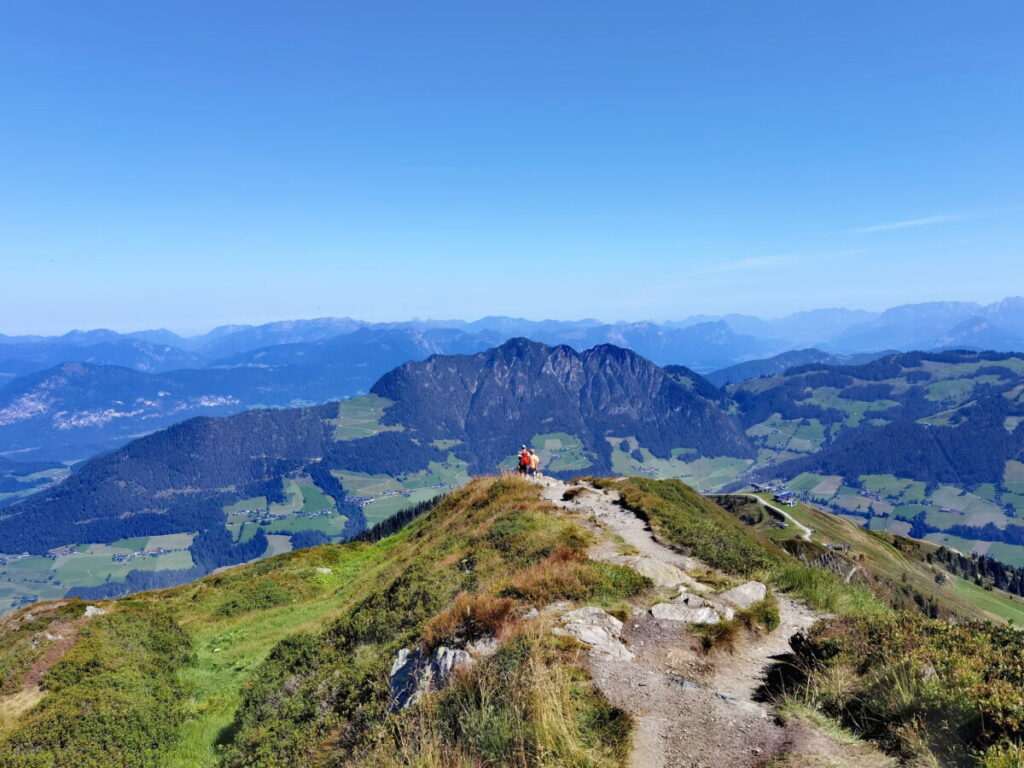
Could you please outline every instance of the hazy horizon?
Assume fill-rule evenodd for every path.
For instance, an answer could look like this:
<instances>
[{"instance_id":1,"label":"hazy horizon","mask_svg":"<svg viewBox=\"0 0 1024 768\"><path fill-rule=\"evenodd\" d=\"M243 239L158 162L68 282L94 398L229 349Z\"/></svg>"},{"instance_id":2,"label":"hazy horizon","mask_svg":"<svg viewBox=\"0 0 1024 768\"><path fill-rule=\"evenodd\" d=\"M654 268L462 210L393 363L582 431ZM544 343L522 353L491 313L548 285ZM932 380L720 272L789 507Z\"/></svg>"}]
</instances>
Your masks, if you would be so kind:
<instances>
[{"instance_id":1,"label":"hazy horizon","mask_svg":"<svg viewBox=\"0 0 1024 768\"><path fill-rule=\"evenodd\" d=\"M58 337L70 333L108 330L123 334L166 330L185 338L202 336L219 328L234 326L243 327L254 327L276 323L307 322L322 320L349 320L370 325L414 323L427 323L442 326L447 323L456 324L470 324L489 318L505 318L533 323L552 322L578 323L592 321L608 325L649 322L656 324L678 323L700 317L711 321L740 315L770 322L806 312L846 311L880 314L887 310L903 306L938 303L973 303L983 307L1010 299L1019 299L1019 296L1006 295L989 301L975 301L963 299L950 299L934 301L905 303L873 309L866 309L862 307L812 307L769 315L752 312L695 313L671 318L607 319L596 317L528 317L496 313L465 318L453 317L412 317L375 320L343 314L302 317L281 317L256 321L235 321L200 327L195 330L186 325L170 323L144 327L79 326L50 332L29 331L21 333L12 333L0 327L0 336L37 336Z\"/></svg>"}]
</instances>

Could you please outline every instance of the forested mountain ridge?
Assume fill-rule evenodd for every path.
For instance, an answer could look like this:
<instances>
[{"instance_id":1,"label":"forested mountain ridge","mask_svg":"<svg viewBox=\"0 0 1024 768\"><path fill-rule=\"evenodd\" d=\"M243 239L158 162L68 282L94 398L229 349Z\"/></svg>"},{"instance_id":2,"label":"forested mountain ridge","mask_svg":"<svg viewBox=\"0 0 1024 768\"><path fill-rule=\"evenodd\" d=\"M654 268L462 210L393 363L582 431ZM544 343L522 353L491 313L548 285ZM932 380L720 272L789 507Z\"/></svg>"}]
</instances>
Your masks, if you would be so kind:
<instances>
[{"instance_id":1,"label":"forested mountain ridge","mask_svg":"<svg viewBox=\"0 0 1024 768\"><path fill-rule=\"evenodd\" d=\"M359 508L345 501L349 493L331 470L366 475L396 476L425 471L432 463L463 462L474 472L493 471L516 451L518 444L543 434L563 433L576 440L588 467L608 468L611 449L608 437L636 437L652 451L667 457L672 449L685 448L701 455L751 455L751 448L735 419L721 411L717 403L682 385L655 365L629 351L605 345L580 354L567 347L552 348L520 338L475 356L435 356L422 363L406 363L385 376L372 388L384 409L349 437L337 403L307 408L250 411L225 418L196 418L136 440L111 453L87 462L63 483L5 509L0 524L0 539L10 551L39 553L66 544L210 529L224 525L224 507L248 498L265 497L269 504L282 501L282 481L298 475L332 500L339 513L358 521ZM359 403L341 404L342 415ZM704 393L718 393L705 382Z\"/></svg>"},{"instance_id":2,"label":"forested mountain ridge","mask_svg":"<svg viewBox=\"0 0 1024 768\"><path fill-rule=\"evenodd\" d=\"M408 363L382 377L370 391L395 402L385 417L384 424L400 424L426 440L458 439L464 442L455 452L469 462L472 471L485 471L508 456L510 443L544 433L564 433L579 439L594 471L610 471L612 450L609 438L634 437L654 454L667 458L674 449L689 449L701 456L751 456L751 445L734 419L720 409L717 390L705 382L702 392L683 385L670 374L632 351L604 344L579 354L568 346L550 347L524 339L514 339L495 349L472 356L435 356L422 363Z\"/></svg>"}]
</instances>

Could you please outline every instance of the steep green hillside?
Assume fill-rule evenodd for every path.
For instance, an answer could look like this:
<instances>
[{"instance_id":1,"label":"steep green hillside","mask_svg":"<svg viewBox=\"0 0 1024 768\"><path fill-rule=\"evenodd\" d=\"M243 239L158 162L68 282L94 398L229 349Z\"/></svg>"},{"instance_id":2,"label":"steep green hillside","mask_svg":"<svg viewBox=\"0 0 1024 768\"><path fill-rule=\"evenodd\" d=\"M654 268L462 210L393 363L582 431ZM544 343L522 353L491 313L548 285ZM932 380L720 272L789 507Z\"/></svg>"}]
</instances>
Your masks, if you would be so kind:
<instances>
[{"instance_id":1,"label":"steep green hillside","mask_svg":"<svg viewBox=\"0 0 1024 768\"><path fill-rule=\"evenodd\" d=\"M397 533L378 542L320 546L225 571L184 586L94 604L107 613L88 617L81 601L58 601L22 609L0 622L0 766L155 766L498 765L624 765L630 749L630 718L603 699L575 642L550 634L550 619L530 611L562 600L605 607L624 618L662 594L630 567L588 559L595 533L585 517L562 513L541 499L539 487L519 480L480 478L453 494ZM914 542L873 534L810 509L795 512L819 529L798 560L786 550L793 542L772 540L780 530L740 508L727 511L678 482L638 479L602 482L679 549L699 557L714 570L692 575L718 585L754 576L837 616L837 628L856 617L858 632L879 632L894 605L912 608L929 639L945 622L926 620L912 594L940 570ZM389 714L388 673L399 648L461 647L493 637L498 651L483 658L455 683L401 714ZM956 596L938 591L942 614L968 618L1014 610L1018 603L994 590ZM816 717L838 715L852 728L857 722L847 698L824 699L815 670L809 667L789 709L821 707ZM835 538L852 539L851 558L866 576L846 584L841 571L807 556ZM974 721L958 714L956 747L982 750L1015 736L1012 728L988 724L969 739L959 730ZM972 662L989 683L956 701L968 713L994 691L992 680L1017 680L981 657ZM888 745L910 750L909 735L889 729L881 734ZM1019 635L977 625L978 635L1017 643ZM913 664L912 637L901 636L902 657L884 663ZM814 633L815 644L830 638L830 624ZM983 593L991 603L982 609L975 599Z\"/></svg>"}]
</instances>

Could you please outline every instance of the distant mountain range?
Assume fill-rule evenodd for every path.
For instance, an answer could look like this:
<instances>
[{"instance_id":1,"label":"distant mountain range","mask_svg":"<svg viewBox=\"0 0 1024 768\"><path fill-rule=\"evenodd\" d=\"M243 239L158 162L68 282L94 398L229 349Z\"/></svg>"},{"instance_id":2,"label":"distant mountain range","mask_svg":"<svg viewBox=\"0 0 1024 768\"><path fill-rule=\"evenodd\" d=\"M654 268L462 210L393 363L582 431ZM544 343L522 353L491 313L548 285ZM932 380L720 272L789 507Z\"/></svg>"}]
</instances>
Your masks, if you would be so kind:
<instances>
[{"instance_id":1,"label":"distant mountain range","mask_svg":"<svg viewBox=\"0 0 1024 768\"><path fill-rule=\"evenodd\" d=\"M75 461L124 444L127 440L197 415L225 415L253 408L311 405L363 394L386 372L405 362L423 360L434 354L475 353L498 345L510 337L524 337L553 346L566 345L580 352L606 343L632 350L661 366L677 365L706 374L717 387L780 372L793 366L813 362L836 365L862 363L892 351L953 348L1006 351L1024 349L1024 298L1010 298L988 306L961 302L908 305L877 313L839 309L812 310L769 321L745 315L697 316L679 322L602 323L596 320L565 321L488 317L473 322L433 320L370 324L344 317L270 323L258 326L222 326L200 336L185 338L164 329L123 334L108 330L74 331L59 337L0 336L0 454L47 461Z\"/></svg>"}]
</instances>

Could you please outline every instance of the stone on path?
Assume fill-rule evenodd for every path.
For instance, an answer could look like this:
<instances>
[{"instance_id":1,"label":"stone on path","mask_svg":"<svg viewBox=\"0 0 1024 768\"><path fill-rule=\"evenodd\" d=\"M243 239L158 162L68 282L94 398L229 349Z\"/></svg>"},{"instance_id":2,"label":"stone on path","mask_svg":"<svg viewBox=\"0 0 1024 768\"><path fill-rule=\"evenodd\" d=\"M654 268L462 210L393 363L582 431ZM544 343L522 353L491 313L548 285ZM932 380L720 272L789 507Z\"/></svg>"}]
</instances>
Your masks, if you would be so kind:
<instances>
[{"instance_id":1,"label":"stone on path","mask_svg":"<svg viewBox=\"0 0 1024 768\"><path fill-rule=\"evenodd\" d=\"M717 598L740 609L746 609L765 599L767 595L767 588L763 583L755 581L751 581L716 595Z\"/></svg>"},{"instance_id":2,"label":"stone on path","mask_svg":"<svg viewBox=\"0 0 1024 768\"><path fill-rule=\"evenodd\" d=\"M598 607L585 607L568 612L562 616L563 626L553 629L554 634L562 636L570 636L591 647L591 654L611 658L630 660L634 656L619 640L623 626L622 622Z\"/></svg>"}]
</instances>

